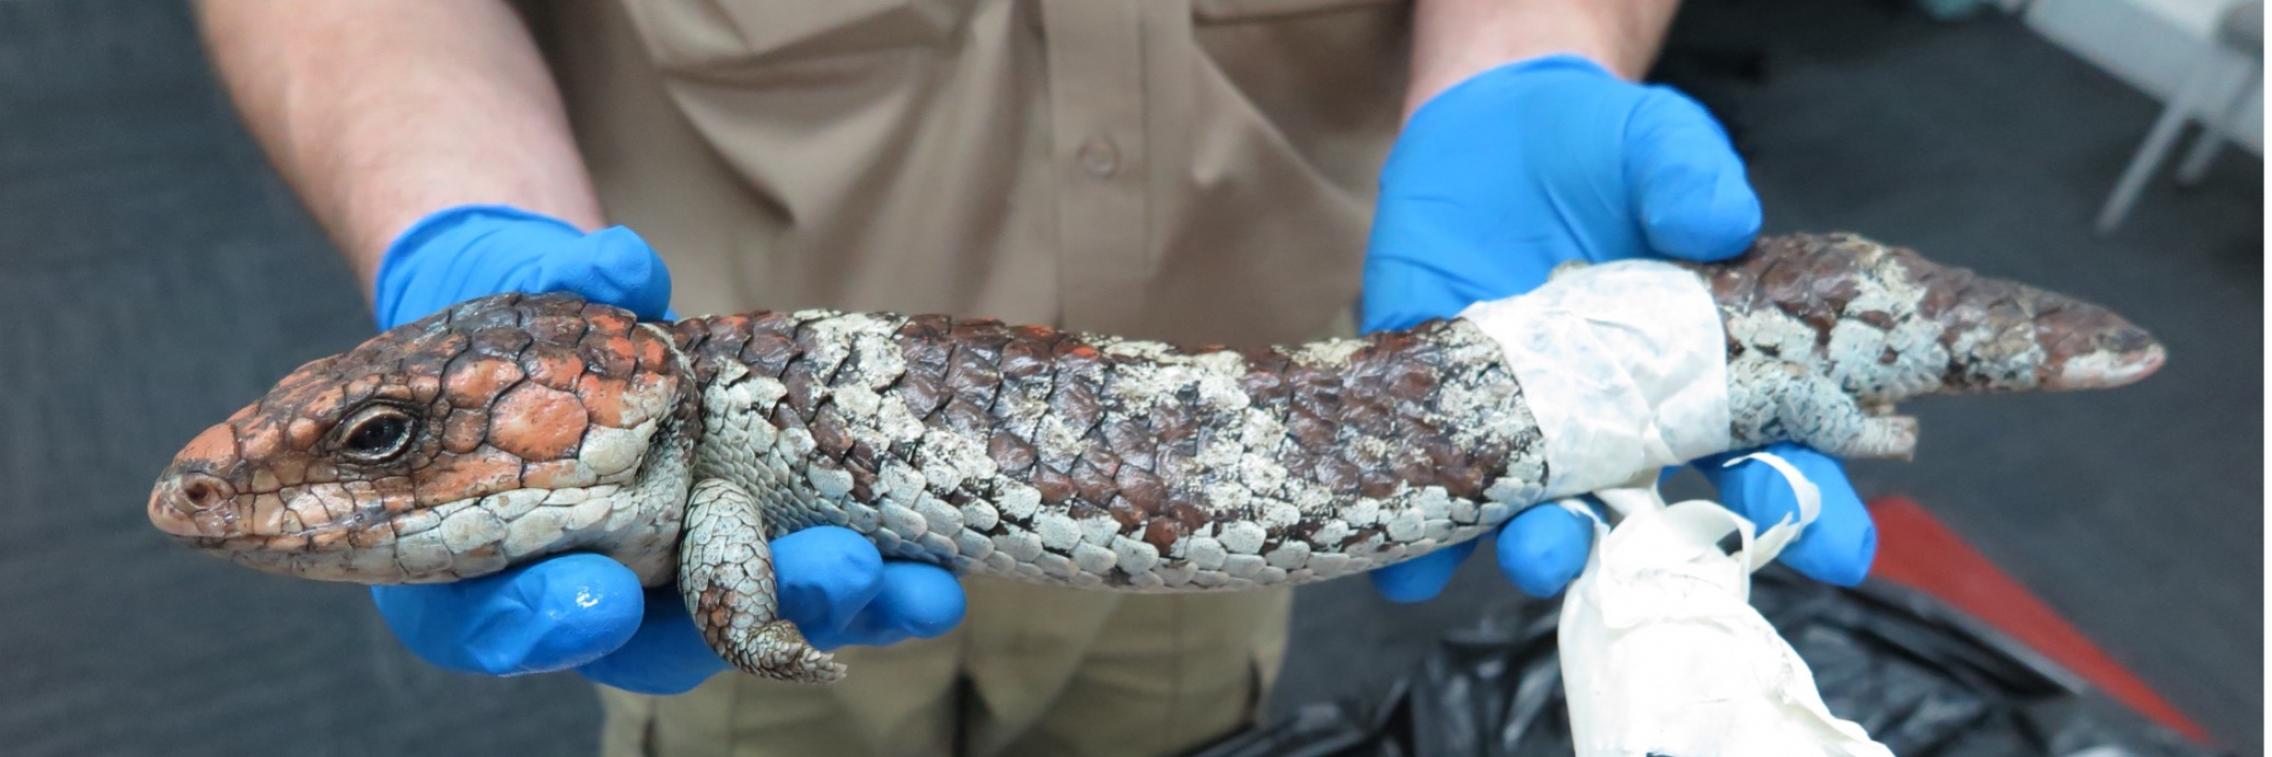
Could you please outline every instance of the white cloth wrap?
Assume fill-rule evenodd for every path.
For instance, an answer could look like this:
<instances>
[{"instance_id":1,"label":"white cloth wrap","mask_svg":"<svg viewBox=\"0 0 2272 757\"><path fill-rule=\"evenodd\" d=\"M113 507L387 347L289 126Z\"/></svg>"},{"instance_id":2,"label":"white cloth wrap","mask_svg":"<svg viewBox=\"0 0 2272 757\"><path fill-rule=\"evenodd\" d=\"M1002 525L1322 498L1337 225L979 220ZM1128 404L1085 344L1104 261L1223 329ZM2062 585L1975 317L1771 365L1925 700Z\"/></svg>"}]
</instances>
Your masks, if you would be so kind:
<instances>
[{"instance_id":1,"label":"white cloth wrap","mask_svg":"<svg viewBox=\"0 0 2272 757\"><path fill-rule=\"evenodd\" d=\"M1459 314L1499 344L1543 435L1547 469L1546 494L1550 497L1570 496L1627 484L1635 475L1724 451L1731 446L1724 329L1716 306L1700 274L1661 261L1625 260L1559 271L1547 284L1525 295L1475 304Z\"/></svg>"},{"instance_id":2,"label":"white cloth wrap","mask_svg":"<svg viewBox=\"0 0 2272 757\"><path fill-rule=\"evenodd\" d=\"M1753 523L1716 503L1698 499L1667 505L1653 487L1601 491L1598 497L1622 518L1612 529L1574 499L1557 503L1593 523L1596 537L1585 568L1566 593L1557 640L1575 751L1580 757L1626 757L1646 754L1892 757L1857 724L1834 716L1821 698L1808 665L1748 601L1749 575L1767 564L1820 513L1820 492L1792 464L1763 452L1728 463L1755 461L1771 466L1789 482L1799 503L1798 513L1760 533ZM1743 546L1731 555L1720 548L1722 538L1737 533Z\"/></svg>"}]
</instances>

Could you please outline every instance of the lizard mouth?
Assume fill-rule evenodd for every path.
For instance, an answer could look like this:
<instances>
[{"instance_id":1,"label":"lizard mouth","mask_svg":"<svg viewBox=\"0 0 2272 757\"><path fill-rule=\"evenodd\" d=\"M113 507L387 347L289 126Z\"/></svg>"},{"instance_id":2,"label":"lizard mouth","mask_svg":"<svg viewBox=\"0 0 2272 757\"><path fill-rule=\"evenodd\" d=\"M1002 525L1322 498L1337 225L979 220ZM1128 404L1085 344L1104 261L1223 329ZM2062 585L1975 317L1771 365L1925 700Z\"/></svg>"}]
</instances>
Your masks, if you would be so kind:
<instances>
[{"instance_id":1,"label":"lizard mouth","mask_svg":"<svg viewBox=\"0 0 2272 757\"><path fill-rule=\"evenodd\" d=\"M2046 388L2054 390L2081 390L2114 388L2137 382L2151 375L2160 369L2166 360L2166 352L2160 344L2150 344L2142 349L2124 352L2099 352L2071 357L2062 363L2056 373L2047 379Z\"/></svg>"}]
</instances>

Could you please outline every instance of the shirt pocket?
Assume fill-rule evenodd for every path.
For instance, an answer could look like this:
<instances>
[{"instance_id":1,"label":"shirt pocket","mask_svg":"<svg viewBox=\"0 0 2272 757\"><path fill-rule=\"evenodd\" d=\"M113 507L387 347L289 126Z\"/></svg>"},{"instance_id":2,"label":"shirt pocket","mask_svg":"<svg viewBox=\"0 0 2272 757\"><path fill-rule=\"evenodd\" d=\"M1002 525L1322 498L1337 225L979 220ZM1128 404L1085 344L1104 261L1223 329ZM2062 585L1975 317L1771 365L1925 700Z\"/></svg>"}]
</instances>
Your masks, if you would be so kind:
<instances>
[{"instance_id":1,"label":"shirt pocket","mask_svg":"<svg viewBox=\"0 0 2272 757\"><path fill-rule=\"evenodd\" d=\"M729 78L778 63L894 52L917 52L950 47L979 0L832 0L825 2L790 0L623 0L633 25L658 66L669 72Z\"/></svg>"}]
</instances>

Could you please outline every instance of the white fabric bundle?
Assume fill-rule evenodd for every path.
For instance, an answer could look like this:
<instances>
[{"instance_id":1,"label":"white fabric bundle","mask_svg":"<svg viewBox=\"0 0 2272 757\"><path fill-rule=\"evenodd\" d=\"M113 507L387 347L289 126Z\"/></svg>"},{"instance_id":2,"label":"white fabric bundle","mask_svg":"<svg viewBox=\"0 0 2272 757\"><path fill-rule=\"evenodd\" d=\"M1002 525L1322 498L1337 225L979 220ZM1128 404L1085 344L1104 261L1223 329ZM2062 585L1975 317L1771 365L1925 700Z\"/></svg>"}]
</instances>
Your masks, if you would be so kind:
<instances>
[{"instance_id":1,"label":"white fabric bundle","mask_svg":"<svg viewBox=\"0 0 2272 757\"><path fill-rule=\"evenodd\" d=\"M1567 590L1559 626L1560 659L1576 751L1581 757L1660 754L1693 757L1709 755L1892 755L1856 724L1829 714L1805 662L1748 601L1749 574L1768 563L1819 513L1819 492L1789 463L1768 453L1746 456L1776 467L1797 491L1801 513L1755 535L1754 524L1714 502L1694 499L1667 506L1654 488L1603 491L1597 495L1623 517L1612 529L1584 507L1564 502L1593 521L1597 537L1586 568ZM1721 538L1738 533L1743 547L1731 556L1719 547Z\"/></svg>"},{"instance_id":2,"label":"white fabric bundle","mask_svg":"<svg viewBox=\"0 0 2272 757\"><path fill-rule=\"evenodd\" d=\"M1819 511L1819 492L1793 467L1774 455L1749 455L1783 473L1799 496L1800 514L1759 534L1751 522L1712 502L1698 500L1666 505L1655 489L1656 470L1730 448L1725 337L1716 307L1700 275L1664 262L1629 260L1559 271L1544 287L1522 296L1474 305L1460 314L1501 346L1544 436L1550 498L1593 493L1622 515L1613 529L1572 499L1562 503L1595 523L1595 543L1583 572L1568 589L1559 628L1561 664L1578 755L1891 755L1857 725L1828 714L1805 663L1748 602L1749 574L1770 561ZM1717 545L1729 533L1739 534L1744 548L1731 556Z\"/></svg>"}]
</instances>

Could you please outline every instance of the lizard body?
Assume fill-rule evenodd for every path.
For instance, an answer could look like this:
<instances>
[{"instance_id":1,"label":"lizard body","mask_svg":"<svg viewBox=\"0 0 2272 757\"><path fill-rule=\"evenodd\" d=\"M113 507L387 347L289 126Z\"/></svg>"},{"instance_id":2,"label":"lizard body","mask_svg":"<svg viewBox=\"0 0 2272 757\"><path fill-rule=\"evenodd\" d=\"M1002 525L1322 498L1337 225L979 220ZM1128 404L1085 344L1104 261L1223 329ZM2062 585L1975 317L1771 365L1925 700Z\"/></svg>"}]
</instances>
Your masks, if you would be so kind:
<instances>
[{"instance_id":1,"label":"lizard body","mask_svg":"<svg viewBox=\"0 0 2272 757\"><path fill-rule=\"evenodd\" d=\"M741 669L782 679L831 680L844 671L776 616L767 539L810 526L839 525L868 535L885 554L982 574L1085 588L1137 591L1233 590L1327 579L1390 564L1479 536L1559 491L1547 436L1501 342L1465 316L1361 338L1250 350L1172 345L972 319L815 311L714 316L656 325L566 295L505 295L471 301L298 369L261 400L193 440L155 486L148 513L159 528L252 568L306 577L371 583L457 580L566 550L598 551L624 562L652 586L676 581L710 644ZM1724 352L1727 450L1789 440L1848 456L1906 456L1915 442L1915 422L1882 411L1917 394L2095 388L2130 383L2159 367L2163 353L2148 335L2106 310L2039 290L1970 274L1856 236L1769 237L1731 263L1680 266L1716 308Z\"/></svg>"}]
</instances>

